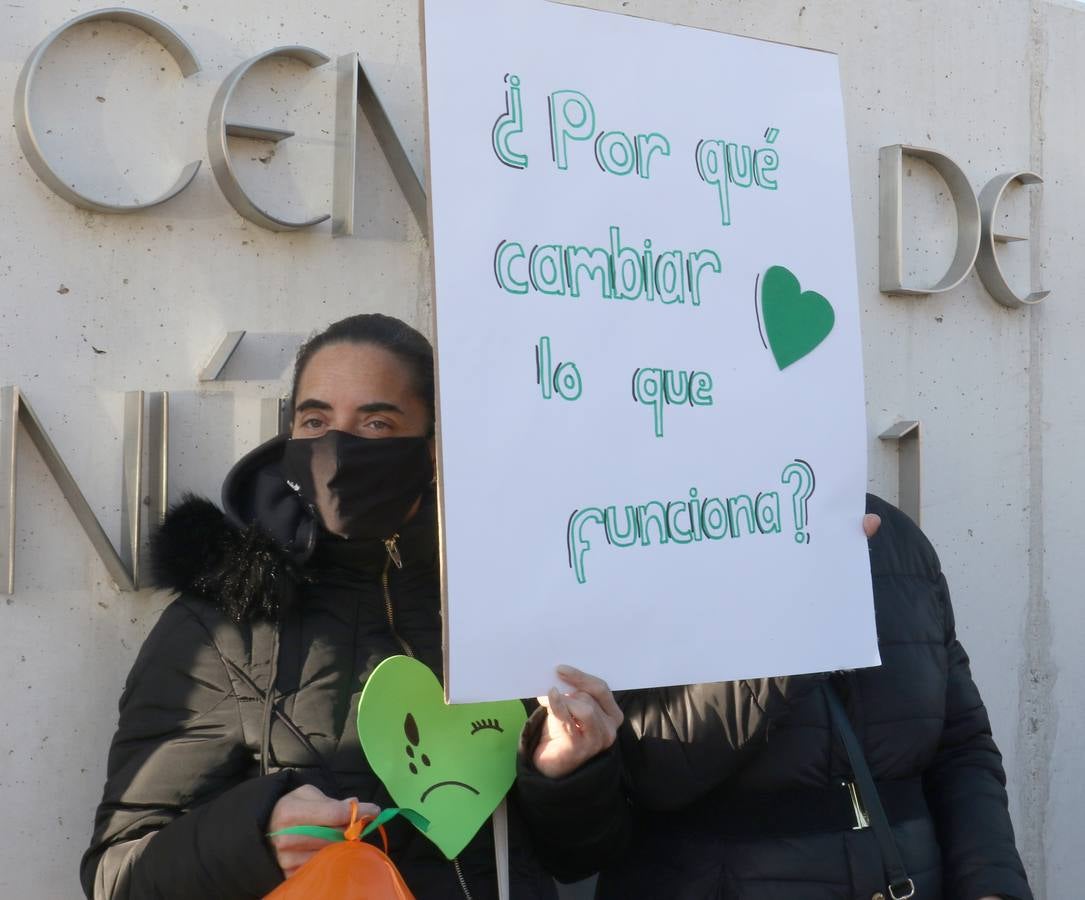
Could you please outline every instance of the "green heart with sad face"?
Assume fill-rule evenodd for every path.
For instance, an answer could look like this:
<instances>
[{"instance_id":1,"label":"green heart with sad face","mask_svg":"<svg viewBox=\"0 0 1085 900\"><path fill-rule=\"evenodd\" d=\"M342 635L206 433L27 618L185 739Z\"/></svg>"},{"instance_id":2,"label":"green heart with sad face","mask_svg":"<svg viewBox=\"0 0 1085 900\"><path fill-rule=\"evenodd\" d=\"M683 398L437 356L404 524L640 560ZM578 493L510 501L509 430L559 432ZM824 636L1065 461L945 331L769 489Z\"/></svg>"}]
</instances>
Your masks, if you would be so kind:
<instances>
[{"instance_id":1,"label":"green heart with sad face","mask_svg":"<svg viewBox=\"0 0 1085 900\"><path fill-rule=\"evenodd\" d=\"M780 370L784 369L811 353L831 332L835 322L835 314L831 303L822 295L813 291L802 291L798 280L793 273L783 266L769 267L762 280L760 301L764 327L769 345Z\"/></svg>"},{"instance_id":2,"label":"green heart with sad face","mask_svg":"<svg viewBox=\"0 0 1085 900\"><path fill-rule=\"evenodd\" d=\"M517 745L527 713L519 700L488 703L445 705L441 686L433 673L425 664L402 655L385 659L368 678L359 703L357 719L359 738L370 765L398 805L417 811L431 822L426 835L450 859L456 857L476 834L507 793L515 778Z\"/></svg>"}]
</instances>

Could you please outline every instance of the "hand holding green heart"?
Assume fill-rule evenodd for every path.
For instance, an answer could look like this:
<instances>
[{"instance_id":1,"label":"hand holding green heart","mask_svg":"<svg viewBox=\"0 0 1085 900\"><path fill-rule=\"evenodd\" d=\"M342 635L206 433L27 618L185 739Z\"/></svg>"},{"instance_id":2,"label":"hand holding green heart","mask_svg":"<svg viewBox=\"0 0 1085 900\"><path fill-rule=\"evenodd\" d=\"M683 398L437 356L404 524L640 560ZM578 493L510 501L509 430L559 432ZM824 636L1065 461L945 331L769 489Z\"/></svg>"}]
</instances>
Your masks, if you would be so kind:
<instances>
[{"instance_id":1,"label":"hand holding green heart","mask_svg":"<svg viewBox=\"0 0 1085 900\"><path fill-rule=\"evenodd\" d=\"M537 699L548 711L546 722L534 753L533 762L537 770L548 777L557 778L567 775L613 744L624 716L607 684L600 679L568 666L558 666L558 676L571 687L572 691L562 692L553 687L547 696Z\"/></svg>"},{"instance_id":2,"label":"hand holding green heart","mask_svg":"<svg viewBox=\"0 0 1085 900\"><path fill-rule=\"evenodd\" d=\"M450 859L458 855L480 829L508 791L515 779L517 746L527 713L521 700L490 703L445 705L441 685L427 666L411 658L398 656L385 659L368 679L359 703L357 723L361 745L371 766L398 805L416 811L430 821L426 835Z\"/></svg>"}]
</instances>

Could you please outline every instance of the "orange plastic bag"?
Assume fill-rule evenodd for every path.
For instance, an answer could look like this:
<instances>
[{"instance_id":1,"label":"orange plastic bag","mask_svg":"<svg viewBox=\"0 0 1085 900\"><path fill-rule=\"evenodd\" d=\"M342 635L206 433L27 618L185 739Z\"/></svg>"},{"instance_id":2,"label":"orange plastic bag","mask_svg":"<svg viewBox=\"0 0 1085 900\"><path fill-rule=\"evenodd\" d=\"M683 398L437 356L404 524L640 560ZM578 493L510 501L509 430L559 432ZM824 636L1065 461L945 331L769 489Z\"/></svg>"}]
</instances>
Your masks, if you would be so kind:
<instances>
[{"instance_id":1,"label":"orange plastic bag","mask_svg":"<svg viewBox=\"0 0 1085 900\"><path fill-rule=\"evenodd\" d=\"M335 841L319 851L293 875L267 896L264 900L416 900L387 853L389 844L382 823L402 812L406 814L412 812L391 809L383 811L375 821L368 817L357 819L357 804L352 804L351 822L344 832L305 826L283 830L275 834L300 833L322 836ZM362 841L361 836L375 828L379 830L385 851ZM416 817L427 826L424 819Z\"/></svg>"}]
</instances>

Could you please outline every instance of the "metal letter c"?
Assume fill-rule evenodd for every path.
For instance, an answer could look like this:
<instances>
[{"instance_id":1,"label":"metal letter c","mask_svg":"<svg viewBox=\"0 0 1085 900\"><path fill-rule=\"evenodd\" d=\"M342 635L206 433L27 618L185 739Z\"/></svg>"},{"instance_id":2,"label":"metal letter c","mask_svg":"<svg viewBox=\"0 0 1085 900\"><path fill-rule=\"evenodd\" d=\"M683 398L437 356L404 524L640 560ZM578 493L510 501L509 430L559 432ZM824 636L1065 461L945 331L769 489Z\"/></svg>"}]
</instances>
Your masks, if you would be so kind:
<instances>
[{"instance_id":1,"label":"metal letter c","mask_svg":"<svg viewBox=\"0 0 1085 900\"><path fill-rule=\"evenodd\" d=\"M18 139L27 160L38 176L52 191L71 204L90 211L106 213L128 213L149 208L166 202L188 187L200 168L199 160L186 165L171 187L151 201L132 205L116 204L94 199L80 192L63 180L52 167L46 158L34 129L30 111L30 98L34 76L47 52L60 37L77 25L97 21L113 21L129 25L142 31L161 44L176 61L183 76L188 77L199 71L200 67L193 51L181 36L168 25L155 17L135 10L119 8L106 8L75 17L51 33L39 44L25 64L18 79L15 97L15 126Z\"/></svg>"}]
</instances>

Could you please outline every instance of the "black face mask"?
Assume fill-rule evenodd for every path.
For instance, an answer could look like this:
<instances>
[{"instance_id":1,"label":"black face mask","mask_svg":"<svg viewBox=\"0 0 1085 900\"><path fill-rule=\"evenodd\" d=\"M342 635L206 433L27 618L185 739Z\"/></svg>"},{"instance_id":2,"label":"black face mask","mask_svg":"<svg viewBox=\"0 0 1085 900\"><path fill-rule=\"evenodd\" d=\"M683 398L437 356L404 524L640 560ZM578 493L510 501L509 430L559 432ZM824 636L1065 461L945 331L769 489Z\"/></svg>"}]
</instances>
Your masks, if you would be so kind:
<instances>
[{"instance_id":1,"label":"black face mask","mask_svg":"<svg viewBox=\"0 0 1085 900\"><path fill-rule=\"evenodd\" d=\"M328 531L346 538L388 539L395 535L435 475L428 441L426 437L364 438L345 432L332 430L315 439L292 439L286 442L282 462L282 470L287 482L319 515L324 526Z\"/></svg>"}]
</instances>

